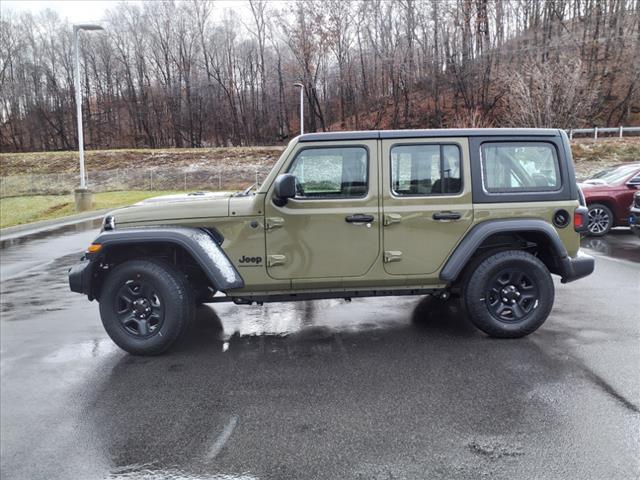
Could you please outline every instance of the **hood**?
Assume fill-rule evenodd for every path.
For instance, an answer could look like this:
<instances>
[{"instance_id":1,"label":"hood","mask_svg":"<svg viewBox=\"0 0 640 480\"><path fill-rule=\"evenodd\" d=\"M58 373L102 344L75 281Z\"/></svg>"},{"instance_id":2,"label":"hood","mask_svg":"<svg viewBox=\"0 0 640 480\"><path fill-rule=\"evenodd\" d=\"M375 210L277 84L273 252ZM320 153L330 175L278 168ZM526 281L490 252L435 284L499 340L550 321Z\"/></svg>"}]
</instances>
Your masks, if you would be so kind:
<instances>
[{"instance_id":1,"label":"hood","mask_svg":"<svg viewBox=\"0 0 640 480\"><path fill-rule=\"evenodd\" d=\"M225 191L221 192L212 192L198 191L189 193L166 195L149 198L135 204L136 205L144 205L160 203L179 202L190 202L202 200L225 198L232 196L234 192L229 192Z\"/></svg>"},{"instance_id":2,"label":"hood","mask_svg":"<svg viewBox=\"0 0 640 480\"><path fill-rule=\"evenodd\" d=\"M607 185L607 184L604 180L598 179L589 179L579 183L582 187L586 186L603 185Z\"/></svg>"},{"instance_id":3,"label":"hood","mask_svg":"<svg viewBox=\"0 0 640 480\"><path fill-rule=\"evenodd\" d=\"M150 198L132 205L109 212L108 216L114 216L116 227L126 225L156 225L170 222L174 223L191 219L200 219L218 217L225 217L229 215L229 200L235 192L192 192L194 193L169 195Z\"/></svg>"},{"instance_id":4,"label":"hood","mask_svg":"<svg viewBox=\"0 0 640 480\"><path fill-rule=\"evenodd\" d=\"M578 183L579 187L584 191L606 191L610 190L616 187L605 182L592 180L592 181Z\"/></svg>"}]
</instances>

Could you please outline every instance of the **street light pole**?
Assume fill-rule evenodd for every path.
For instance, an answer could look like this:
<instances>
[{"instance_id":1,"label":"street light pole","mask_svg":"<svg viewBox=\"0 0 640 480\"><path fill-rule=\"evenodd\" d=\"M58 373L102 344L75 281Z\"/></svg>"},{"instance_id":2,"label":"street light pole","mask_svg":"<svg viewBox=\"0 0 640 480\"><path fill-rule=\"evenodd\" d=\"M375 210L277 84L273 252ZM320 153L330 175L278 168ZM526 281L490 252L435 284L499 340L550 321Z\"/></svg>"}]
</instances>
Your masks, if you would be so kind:
<instances>
[{"instance_id":1,"label":"street light pole","mask_svg":"<svg viewBox=\"0 0 640 480\"><path fill-rule=\"evenodd\" d=\"M103 30L103 27L93 24L79 24L73 26L74 33L75 53L75 67L76 73L75 77L76 103L77 117L78 139L80 170L80 190L86 190L86 180L84 156L83 126L82 119L82 113L80 81L79 41L79 34L80 30Z\"/></svg>"},{"instance_id":2,"label":"street light pole","mask_svg":"<svg viewBox=\"0 0 640 480\"><path fill-rule=\"evenodd\" d=\"M304 85L301 83L294 83L294 86L300 88L300 135L304 135Z\"/></svg>"}]
</instances>

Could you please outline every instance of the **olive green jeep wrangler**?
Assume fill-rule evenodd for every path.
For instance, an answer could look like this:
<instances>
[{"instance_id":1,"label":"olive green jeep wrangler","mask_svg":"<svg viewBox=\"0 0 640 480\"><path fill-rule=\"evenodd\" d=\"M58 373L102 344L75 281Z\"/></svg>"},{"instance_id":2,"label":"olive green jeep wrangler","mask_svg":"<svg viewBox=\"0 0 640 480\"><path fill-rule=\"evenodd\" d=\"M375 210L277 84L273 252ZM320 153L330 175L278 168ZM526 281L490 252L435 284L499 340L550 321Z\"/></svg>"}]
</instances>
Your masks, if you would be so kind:
<instances>
[{"instance_id":1,"label":"olive green jeep wrangler","mask_svg":"<svg viewBox=\"0 0 640 480\"><path fill-rule=\"evenodd\" d=\"M112 212L104 219L102 231L69 275L70 289L98 300L103 326L116 344L132 354L158 354L168 349L187 327L198 303L230 301L246 305L263 302L398 295L431 295L442 300L457 296L472 323L492 337L520 337L535 331L547 318L554 303L553 273L565 283L591 274L595 260L579 253L580 232L586 230L588 219L575 178L569 143L564 132L553 129L454 129L440 130L372 131L304 134L292 140L262 185L239 192L197 193L156 198Z\"/></svg>"}]
</instances>

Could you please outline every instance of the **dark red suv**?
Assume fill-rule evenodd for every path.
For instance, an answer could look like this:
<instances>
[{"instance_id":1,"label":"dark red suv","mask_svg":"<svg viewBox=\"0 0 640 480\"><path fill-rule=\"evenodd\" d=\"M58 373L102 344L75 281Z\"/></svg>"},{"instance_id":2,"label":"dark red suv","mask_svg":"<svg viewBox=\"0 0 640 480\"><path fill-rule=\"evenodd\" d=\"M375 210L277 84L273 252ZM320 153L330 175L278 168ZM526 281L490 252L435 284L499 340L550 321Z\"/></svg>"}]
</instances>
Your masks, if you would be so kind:
<instances>
[{"instance_id":1,"label":"dark red suv","mask_svg":"<svg viewBox=\"0 0 640 480\"><path fill-rule=\"evenodd\" d=\"M608 168L597 173L580 184L589 210L588 231L590 235L599 236L606 234L614 226L629 226L630 206L633 200L634 193L640 188L640 163L629 163Z\"/></svg>"}]
</instances>

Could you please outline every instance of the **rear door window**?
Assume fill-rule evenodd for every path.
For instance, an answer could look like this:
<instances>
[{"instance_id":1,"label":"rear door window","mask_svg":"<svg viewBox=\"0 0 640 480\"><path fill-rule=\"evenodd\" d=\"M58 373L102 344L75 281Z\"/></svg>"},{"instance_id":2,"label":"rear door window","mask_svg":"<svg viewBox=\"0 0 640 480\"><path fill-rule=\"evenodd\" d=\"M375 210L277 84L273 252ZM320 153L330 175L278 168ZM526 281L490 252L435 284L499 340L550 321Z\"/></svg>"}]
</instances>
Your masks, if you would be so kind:
<instances>
[{"instance_id":1,"label":"rear door window","mask_svg":"<svg viewBox=\"0 0 640 480\"><path fill-rule=\"evenodd\" d=\"M415 145L394 145L391 149L391 175L392 191L395 196L420 196L450 194L457 194L462 190L461 175L461 160L460 151L457 145L425 144Z\"/></svg>"},{"instance_id":2,"label":"rear door window","mask_svg":"<svg viewBox=\"0 0 640 480\"><path fill-rule=\"evenodd\" d=\"M554 145L546 142L486 142L481 145L481 154L483 187L489 193L511 193L556 191L561 188L561 178L557 153Z\"/></svg>"}]
</instances>

